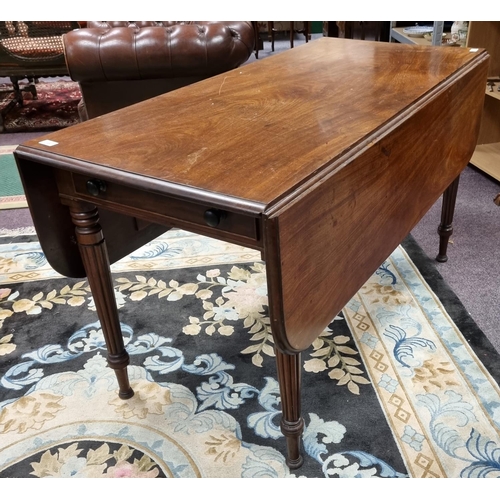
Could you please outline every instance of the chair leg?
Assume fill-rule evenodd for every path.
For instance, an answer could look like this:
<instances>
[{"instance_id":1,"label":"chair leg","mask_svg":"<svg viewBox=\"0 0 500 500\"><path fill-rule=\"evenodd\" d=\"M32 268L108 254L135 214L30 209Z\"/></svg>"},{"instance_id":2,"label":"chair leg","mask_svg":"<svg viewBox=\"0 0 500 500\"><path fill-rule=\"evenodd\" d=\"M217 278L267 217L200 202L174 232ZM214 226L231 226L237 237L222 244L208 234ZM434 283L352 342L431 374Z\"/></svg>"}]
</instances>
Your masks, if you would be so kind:
<instances>
[{"instance_id":1,"label":"chair leg","mask_svg":"<svg viewBox=\"0 0 500 500\"><path fill-rule=\"evenodd\" d=\"M257 60L258 58L259 51L262 47L261 46L261 40L259 31L258 22L254 21L252 21L253 29L254 27L255 47L255 56Z\"/></svg>"},{"instance_id":2,"label":"chair leg","mask_svg":"<svg viewBox=\"0 0 500 500\"><path fill-rule=\"evenodd\" d=\"M360 38L361 40L365 40L365 23L364 21L360 21L359 24L360 24L361 32Z\"/></svg>"},{"instance_id":3,"label":"chair leg","mask_svg":"<svg viewBox=\"0 0 500 500\"><path fill-rule=\"evenodd\" d=\"M271 42L271 49L274 53L274 33L275 35L274 28L274 22L271 21L267 23L268 25L268 37Z\"/></svg>"},{"instance_id":4,"label":"chair leg","mask_svg":"<svg viewBox=\"0 0 500 500\"><path fill-rule=\"evenodd\" d=\"M3 108L0 112L0 132L3 132L5 128L5 119L8 114L18 103L22 106L22 93L19 87L18 79L12 76L11 81L13 89L0 92L3 94L14 94L12 98Z\"/></svg>"},{"instance_id":5,"label":"chair leg","mask_svg":"<svg viewBox=\"0 0 500 500\"><path fill-rule=\"evenodd\" d=\"M37 100L38 98L37 93L36 86L39 82L38 78L29 78L28 81L29 81L29 85L25 86L22 90L24 92L30 92L32 95L33 100Z\"/></svg>"},{"instance_id":6,"label":"chair leg","mask_svg":"<svg viewBox=\"0 0 500 500\"><path fill-rule=\"evenodd\" d=\"M21 105L22 106L23 105L23 101L22 92L20 88L19 82L17 77L10 77L11 82L13 86L14 96L15 101Z\"/></svg>"},{"instance_id":7,"label":"chair leg","mask_svg":"<svg viewBox=\"0 0 500 500\"><path fill-rule=\"evenodd\" d=\"M38 80L32 78L28 78L28 85L21 88L19 83L19 79L16 77L10 77L11 82L13 86L14 96L15 101L21 106L25 105L24 104L23 97L23 92L30 92L35 100L37 99L37 92L35 84Z\"/></svg>"},{"instance_id":8,"label":"chair leg","mask_svg":"<svg viewBox=\"0 0 500 500\"><path fill-rule=\"evenodd\" d=\"M345 24L344 38L350 39L354 38L353 37L354 26L353 28L354 21L346 21Z\"/></svg>"}]
</instances>

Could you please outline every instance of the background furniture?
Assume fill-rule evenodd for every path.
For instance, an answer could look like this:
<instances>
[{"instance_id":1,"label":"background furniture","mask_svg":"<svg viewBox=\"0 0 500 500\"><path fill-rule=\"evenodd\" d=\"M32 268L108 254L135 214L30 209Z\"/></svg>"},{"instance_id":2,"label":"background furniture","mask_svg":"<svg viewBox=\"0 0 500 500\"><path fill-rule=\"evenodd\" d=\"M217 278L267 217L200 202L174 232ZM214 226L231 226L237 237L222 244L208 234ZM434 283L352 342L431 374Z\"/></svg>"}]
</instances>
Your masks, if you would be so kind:
<instances>
[{"instance_id":1,"label":"background furniture","mask_svg":"<svg viewBox=\"0 0 500 500\"><path fill-rule=\"evenodd\" d=\"M488 76L492 82L491 86L487 85L485 92L485 98L480 131L477 146L470 163L500 181L500 21L470 21L466 46L473 48L478 47L487 49L491 57Z\"/></svg>"},{"instance_id":2,"label":"background furniture","mask_svg":"<svg viewBox=\"0 0 500 500\"><path fill-rule=\"evenodd\" d=\"M260 35L259 29L259 25L258 21L252 21L253 29L254 27L255 49L255 56L257 60L258 58L259 50L263 49L263 41Z\"/></svg>"},{"instance_id":3,"label":"background furniture","mask_svg":"<svg viewBox=\"0 0 500 500\"><path fill-rule=\"evenodd\" d=\"M426 46L431 45L441 46L442 42L442 36L445 29L445 24L443 21L403 22L391 21L390 37L390 41L394 40L401 43L413 44ZM431 41L423 37L410 36L404 33L405 27L412 27L417 26L432 26L433 28ZM449 26L452 23L448 23Z\"/></svg>"},{"instance_id":4,"label":"background furniture","mask_svg":"<svg viewBox=\"0 0 500 500\"><path fill-rule=\"evenodd\" d=\"M0 131L3 127L3 119L13 106L23 104L22 92L31 92L36 99L36 80L41 77L51 77L67 75L68 73L63 50L62 35L67 32L78 28L79 24L74 21L0 21L0 76L9 78L13 86L12 91L7 91L13 94L12 100L3 109L0 115ZM28 78L28 84L21 88L19 81Z\"/></svg>"},{"instance_id":5,"label":"background furniture","mask_svg":"<svg viewBox=\"0 0 500 500\"><path fill-rule=\"evenodd\" d=\"M294 22L296 21L278 22L278 25L275 26L275 21L268 21L267 24L268 33L268 37L271 43L271 50L274 51L275 34L279 31L289 31L290 41L290 47L293 48L294 46L294 37L296 32L304 34L306 42L309 42L310 32L311 32L310 27L311 21Z\"/></svg>"},{"instance_id":6,"label":"background furniture","mask_svg":"<svg viewBox=\"0 0 500 500\"><path fill-rule=\"evenodd\" d=\"M388 41L391 23L386 21L323 21L323 27L322 31L324 36L354 39L368 39L378 41Z\"/></svg>"},{"instance_id":7,"label":"background furniture","mask_svg":"<svg viewBox=\"0 0 500 500\"><path fill-rule=\"evenodd\" d=\"M497 180L500 180L500 21L470 21L468 25L466 46L472 48L486 48L491 57L488 76L491 85L487 85L485 89L485 97L480 130L476 149L470 161L471 164L485 172ZM409 37L403 33L402 22L394 23L391 29L391 38L402 43L415 44L424 46L433 45L441 45L441 36L444 31L448 30L452 22L433 21L425 24L432 24L434 28L433 37L431 41L421 38ZM467 115L462 118L467 121ZM455 47L449 47L451 51Z\"/></svg>"},{"instance_id":8,"label":"background furniture","mask_svg":"<svg viewBox=\"0 0 500 500\"><path fill-rule=\"evenodd\" d=\"M373 31L375 41L380 41L382 38L382 22L378 21L336 21L338 29L338 35L339 37L352 39L358 36L360 40L365 40L366 32L367 28Z\"/></svg>"},{"instance_id":9,"label":"background furniture","mask_svg":"<svg viewBox=\"0 0 500 500\"><path fill-rule=\"evenodd\" d=\"M182 22L160 21L136 22L88 22L86 28L68 33L63 37L69 74L73 80L79 83L83 97L80 109L81 120L98 116L238 67L250 57L254 49L255 35L253 22L239 21L218 22L204 21Z\"/></svg>"}]
</instances>

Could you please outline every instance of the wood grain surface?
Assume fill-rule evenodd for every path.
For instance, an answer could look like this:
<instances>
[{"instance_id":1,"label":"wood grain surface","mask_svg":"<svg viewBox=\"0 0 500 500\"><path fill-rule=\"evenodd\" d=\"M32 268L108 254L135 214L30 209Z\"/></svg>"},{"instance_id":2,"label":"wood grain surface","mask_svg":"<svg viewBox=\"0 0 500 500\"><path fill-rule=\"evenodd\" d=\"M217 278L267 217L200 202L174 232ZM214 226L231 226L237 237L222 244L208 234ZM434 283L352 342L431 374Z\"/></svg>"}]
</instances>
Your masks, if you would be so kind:
<instances>
[{"instance_id":1,"label":"wood grain surface","mask_svg":"<svg viewBox=\"0 0 500 500\"><path fill-rule=\"evenodd\" d=\"M255 212L274 203L386 124L479 55L466 49L444 50L433 47L412 47L404 45L329 38L323 38L277 55L52 134L49 138L59 143L52 147L40 145L38 139L24 144L29 147L44 150L51 156L61 156L84 162L91 173L102 173L103 167L111 169L126 182L154 189L174 189L188 186L200 193L221 193L224 197L256 202L247 210Z\"/></svg>"},{"instance_id":2,"label":"wood grain surface","mask_svg":"<svg viewBox=\"0 0 500 500\"><path fill-rule=\"evenodd\" d=\"M275 253L266 251L271 291L281 289L270 302L273 331L280 348L292 352L299 352L309 346L364 283L376 270L466 166L473 152L479 128L481 106L484 95L481 85L486 76L486 63L475 67L459 78L449 80L444 88L399 117L399 125L382 131L362 148L337 165L332 166L332 170L300 196L292 199L276 212L270 212L264 236L277 241Z\"/></svg>"}]
</instances>

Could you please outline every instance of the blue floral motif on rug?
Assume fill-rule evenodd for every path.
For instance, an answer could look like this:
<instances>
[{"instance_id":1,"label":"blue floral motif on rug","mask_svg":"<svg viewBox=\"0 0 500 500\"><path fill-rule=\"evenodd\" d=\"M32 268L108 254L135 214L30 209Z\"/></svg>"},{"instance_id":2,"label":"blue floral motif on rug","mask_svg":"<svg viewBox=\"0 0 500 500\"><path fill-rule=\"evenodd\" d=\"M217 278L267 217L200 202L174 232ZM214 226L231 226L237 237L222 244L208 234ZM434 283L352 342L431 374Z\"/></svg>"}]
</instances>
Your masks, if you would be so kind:
<instances>
[{"instance_id":1,"label":"blue floral motif on rug","mask_svg":"<svg viewBox=\"0 0 500 500\"><path fill-rule=\"evenodd\" d=\"M118 399L115 375L106 365L106 348L87 281L62 278L49 267L35 238L12 238L0 247L0 477L500 477L500 389L406 253L400 246L366 283L303 355L304 466L291 474L285 463L286 445L279 427L280 401L267 307L266 270L257 252L174 229L113 266L113 278L124 338L130 357L129 375L136 395L128 400Z\"/></svg>"}]
</instances>

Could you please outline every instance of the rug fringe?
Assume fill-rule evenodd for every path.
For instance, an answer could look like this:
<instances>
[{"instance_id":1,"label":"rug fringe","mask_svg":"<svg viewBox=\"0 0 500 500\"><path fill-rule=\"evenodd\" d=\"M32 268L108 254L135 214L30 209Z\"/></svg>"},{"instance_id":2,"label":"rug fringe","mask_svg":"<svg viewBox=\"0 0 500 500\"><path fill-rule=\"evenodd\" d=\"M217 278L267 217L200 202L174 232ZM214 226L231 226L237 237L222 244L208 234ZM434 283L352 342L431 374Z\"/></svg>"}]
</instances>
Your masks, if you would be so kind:
<instances>
[{"instance_id":1,"label":"rug fringe","mask_svg":"<svg viewBox=\"0 0 500 500\"><path fill-rule=\"evenodd\" d=\"M35 228L31 226L27 226L29 227L23 227L12 229L0 229L0 237L10 237L15 236L32 235L36 235Z\"/></svg>"},{"instance_id":2,"label":"rug fringe","mask_svg":"<svg viewBox=\"0 0 500 500\"><path fill-rule=\"evenodd\" d=\"M17 148L17 144L15 145L8 145L0 146L0 155L9 154L13 153L16 148Z\"/></svg>"}]
</instances>

